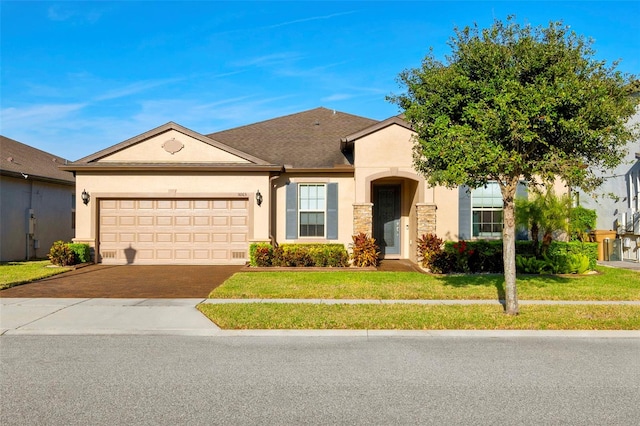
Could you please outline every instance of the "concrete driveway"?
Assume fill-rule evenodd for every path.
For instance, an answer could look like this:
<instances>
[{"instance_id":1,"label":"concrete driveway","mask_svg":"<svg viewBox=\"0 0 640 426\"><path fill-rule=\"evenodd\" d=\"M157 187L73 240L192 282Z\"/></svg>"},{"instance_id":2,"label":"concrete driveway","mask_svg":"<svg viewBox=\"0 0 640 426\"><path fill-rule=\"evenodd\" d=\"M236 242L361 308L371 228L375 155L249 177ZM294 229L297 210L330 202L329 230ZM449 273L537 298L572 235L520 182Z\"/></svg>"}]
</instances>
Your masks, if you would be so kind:
<instances>
[{"instance_id":1,"label":"concrete driveway","mask_svg":"<svg viewBox=\"0 0 640 426\"><path fill-rule=\"evenodd\" d=\"M235 265L224 266L184 265L140 265L107 266L98 264L89 266L48 278L0 291L0 297L41 298L128 298L148 299L206 298L210 292L243 267Z\"/></svg>"}]
</instances>

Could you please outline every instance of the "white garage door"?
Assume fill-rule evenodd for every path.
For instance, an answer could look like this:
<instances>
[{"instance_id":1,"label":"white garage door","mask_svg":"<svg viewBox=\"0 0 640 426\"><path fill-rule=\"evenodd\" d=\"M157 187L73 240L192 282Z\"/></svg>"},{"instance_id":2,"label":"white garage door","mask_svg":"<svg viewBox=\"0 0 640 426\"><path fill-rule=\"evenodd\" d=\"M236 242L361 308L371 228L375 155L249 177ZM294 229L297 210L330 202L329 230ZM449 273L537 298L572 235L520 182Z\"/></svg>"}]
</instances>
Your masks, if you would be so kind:
<instances>
[{"instance_id":1,"label":"white garage door","mask_svg":"<svg viewBox=\"0 0 640 426\"><path fill-rule=\"evenodd\" d=\"M107 264L242 264L247 260L248 242L248 199L115 199L113 200L100 200L99 217L99 252L102 263Z\"/></svg>"}]
</instances>

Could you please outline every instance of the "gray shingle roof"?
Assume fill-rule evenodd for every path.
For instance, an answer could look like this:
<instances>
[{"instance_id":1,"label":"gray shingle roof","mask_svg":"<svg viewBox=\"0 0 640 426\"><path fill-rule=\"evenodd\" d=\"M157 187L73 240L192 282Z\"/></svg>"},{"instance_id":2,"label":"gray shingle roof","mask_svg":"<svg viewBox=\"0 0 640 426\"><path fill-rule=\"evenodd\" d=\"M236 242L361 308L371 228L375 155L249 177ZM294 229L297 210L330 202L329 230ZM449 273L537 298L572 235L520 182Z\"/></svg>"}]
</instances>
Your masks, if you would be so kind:
<instances>
[{"instance_id":1,"label":"gray shingle roof","mask_svg":"<svg viewBox=\"0 0 640 426\"><path fill-rule=\"evenodd\" d=\"M65 164L66 160L62 158L11 139L0 135L0 170L3 175L7 175L19 177L27 175L31 178L56 182L74 184L75 179L72 173L60 170L59 167Z\"/></svg>"},{"instance_id":2,"label":"gray shingle roof","mask_svg":"<svg viewBox=\"0 0 640 426\"><path fill-rule=\"evenodd\" d=\"M265 160L270 163L291 166L295 168L331 168L337 165L347 165L352 162L340 150L341 138L362 130L376 123L376 120L340 112L320 107L315 109L301 112L207 135L211 138L222 143Z\"/></svg>"}]
</instances>

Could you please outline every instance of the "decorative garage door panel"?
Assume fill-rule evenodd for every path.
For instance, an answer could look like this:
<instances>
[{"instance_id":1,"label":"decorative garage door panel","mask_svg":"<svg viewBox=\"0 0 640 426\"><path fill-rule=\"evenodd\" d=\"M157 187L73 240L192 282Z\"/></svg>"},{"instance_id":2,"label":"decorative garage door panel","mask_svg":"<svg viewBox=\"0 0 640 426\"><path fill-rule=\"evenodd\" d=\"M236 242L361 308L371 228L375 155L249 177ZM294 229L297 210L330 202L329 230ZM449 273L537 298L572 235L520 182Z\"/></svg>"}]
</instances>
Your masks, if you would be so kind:
<instances>
[{"instance_id":1,"label":"decorative garage door panel","mask_svg":"<svg viewBox=\"0 0 640 426\"><path fill-rule=\"evenodd\" d=\"M109 264L137 263L142 264L190 264L243 263L247 260L248 240L248 199L195 199L191 200L179 199L121 199L119 200L101 200L99 215L99 250L102 263Z\"/></svg>"}]
</instances>

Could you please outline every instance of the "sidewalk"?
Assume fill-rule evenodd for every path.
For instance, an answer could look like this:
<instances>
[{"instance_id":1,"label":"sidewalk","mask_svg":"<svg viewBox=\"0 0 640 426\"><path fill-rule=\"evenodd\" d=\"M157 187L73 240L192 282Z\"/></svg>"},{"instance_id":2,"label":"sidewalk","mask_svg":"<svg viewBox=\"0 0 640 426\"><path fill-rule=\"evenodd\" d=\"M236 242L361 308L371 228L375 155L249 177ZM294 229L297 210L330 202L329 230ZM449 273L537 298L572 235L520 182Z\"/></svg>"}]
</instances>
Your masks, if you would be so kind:
<instances>
[{"instance_id":1,"label":"sidewalk","mask_svg":"<svg viewBox=\"0 0 640 426\"><path fill-rule=\"evenodd\" d=\"M423 337L446 336L511 337L531 336L619 338L640 338L640 330L602 331L541 331L519 330L307 330L222 330L200 313L195 307L198 303L256 303L387 304L401 303L406 304L501 304L496 300L374 300L296 299L123 299L79 298L73 299L51 298L0 298L0 335L171 335L224 337L247 336L276 336L327 337L332 336L371 337ZM640 305L640 301L532 301L520 300L519 304L585 304Z\"/></svg>"}]
</instances>

